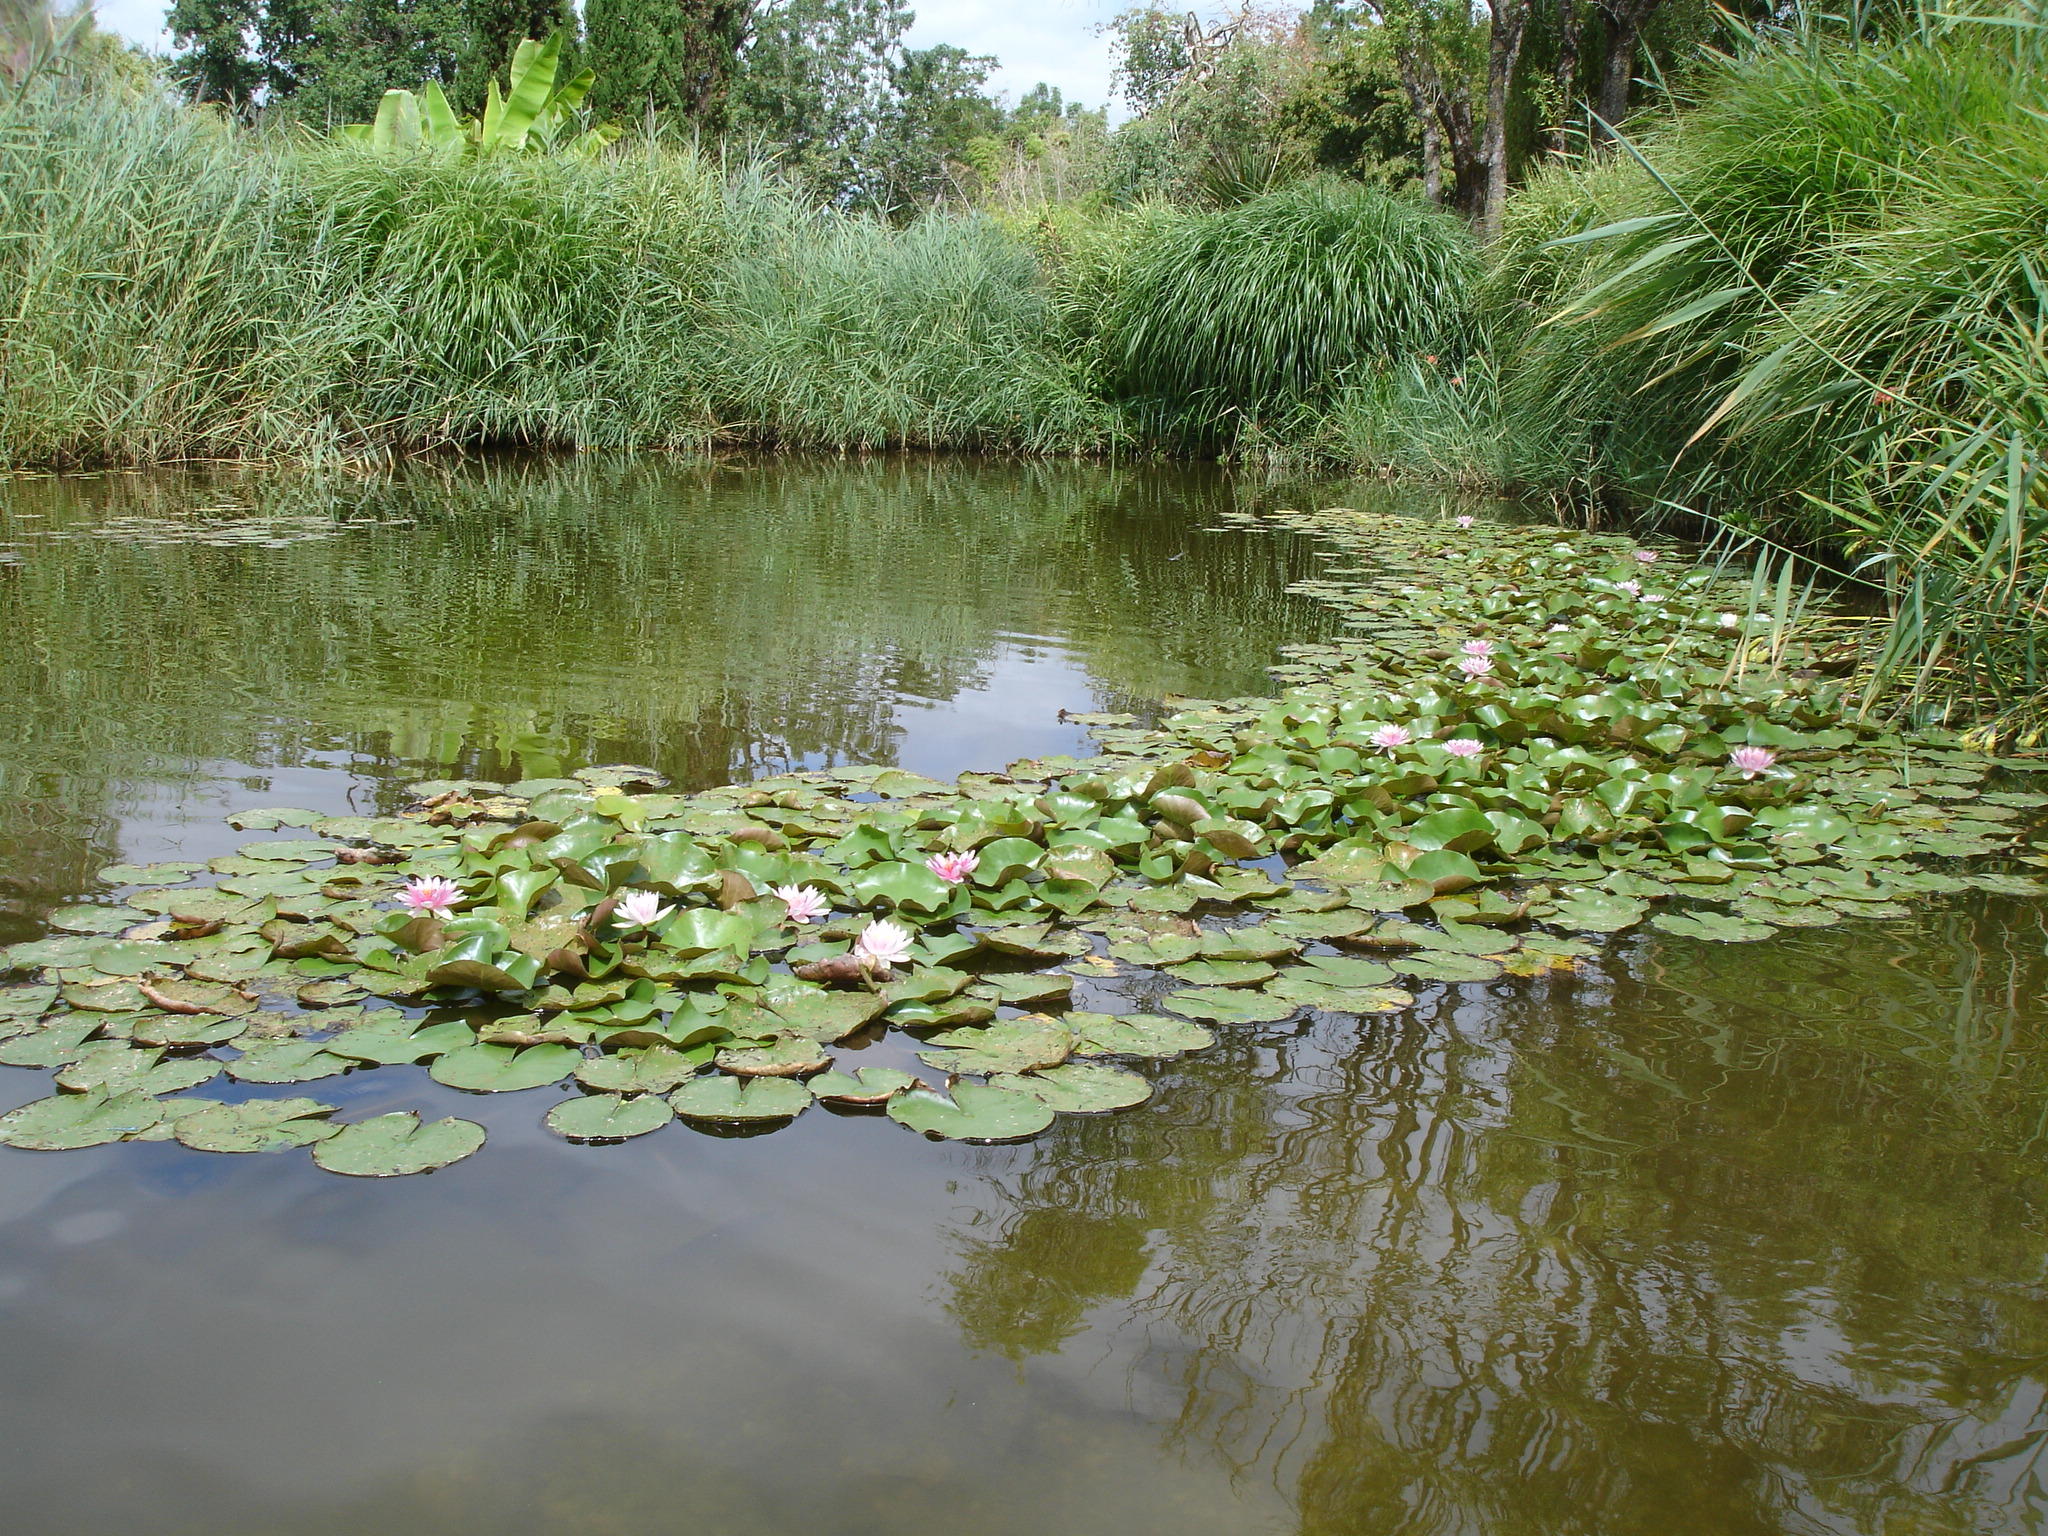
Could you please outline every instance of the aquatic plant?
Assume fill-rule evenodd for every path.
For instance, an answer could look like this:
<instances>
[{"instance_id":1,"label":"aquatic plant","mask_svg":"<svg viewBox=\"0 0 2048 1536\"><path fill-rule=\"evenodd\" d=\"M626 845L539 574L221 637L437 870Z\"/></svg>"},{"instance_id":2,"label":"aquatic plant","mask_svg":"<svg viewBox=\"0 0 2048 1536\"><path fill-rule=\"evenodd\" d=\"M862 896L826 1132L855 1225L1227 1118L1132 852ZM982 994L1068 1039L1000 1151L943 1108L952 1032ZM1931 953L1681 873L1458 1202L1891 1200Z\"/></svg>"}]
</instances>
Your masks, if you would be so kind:
<instances>
[{"instance_id":1,"label":"aquatic plant","mask_svg":"<svg viewBox=\"0 0 2048 1536\"><path fill-rule=\"evenodd\" d=\"M482 1145L481 1126L396 1115L340 1125L317 1099L215 1101L194 1093L216 1078L295 1087L369 1065L425 1064L435 1082L480 1094L576 1085L544 1118L556 1134L597 1141L650 1133L674 1120L774 1125L818 1102L873 1109L919 1133L981 1141L1033 1136L1060 1115L1132 1108L1152 1093L1137 1064L1209 1046L1214 1030L1282 1021L1305 1009L1368 1015L1412 1007L1418 986L1568 976L1598 936L1646 925L1669 941L1753 942L1778 929L1900 914L1905 899L1970 888L2040 896L2048 854L2041 757L1990 758L1943 731L1902 731L1862 714L1852 685L1864 623L1782 605L1761 625L1718 622L1745 593L1715 568L1664 555L1670 601L1646 605L1622 589L1634 541L1528 526L1461 530L1335 509L1272 519L1325 537L1356 565L1301 588L1344 612L1353 636L1291 651L1279 698L1187 703L1151 727L1123 715L1088 716L1103 751L937 782L892 768L820 769L684 796L630 764L517 783L428 781L396 817L325 817L283 807L229 818L263 836L229 859L103 870L109 897L53 912L50 935L3 952L17 979L0 985L0 1063L55 1071L56 1094L0 1117L0 1143L41 1150L152 1138L220 1152L310 1147L322 1168L369 1177L446 1165ZM834 1050L902 1030L929 1077ZM1443 666L1483 640L1489 676Z\"/></svg>"}]
</instances>

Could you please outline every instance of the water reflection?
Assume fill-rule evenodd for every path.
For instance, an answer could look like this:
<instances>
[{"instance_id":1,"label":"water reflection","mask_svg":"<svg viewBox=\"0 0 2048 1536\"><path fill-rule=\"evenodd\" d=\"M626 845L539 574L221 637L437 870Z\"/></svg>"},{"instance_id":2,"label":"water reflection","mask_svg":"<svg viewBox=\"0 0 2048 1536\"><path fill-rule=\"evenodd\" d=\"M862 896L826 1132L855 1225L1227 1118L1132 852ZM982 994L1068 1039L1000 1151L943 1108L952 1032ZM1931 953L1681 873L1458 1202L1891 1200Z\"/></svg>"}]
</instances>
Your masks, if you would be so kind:
<instances>
[{"instance_id":1,"label":"water reflection","mask_svg":"<svg viewBox=\"0 0 2048 1536\"><path fill-rule=\"evenodd\" d=\"M943 460L712 465L590 457L407 470L367 481L261 475L121 476L16 482L0 492L0 538L21 563L0 570L0 704L18 727L0 754L0 875L26 903L67 893L113 858L162 856L229 805L275 800L286 777L297 802L332 810L382 808L396 785L421 776L548 777L599 761L651 762L691 788L843 761L889 762L947 776L1021 756L1086 749L1060 709L1144 707L1165 695L1262 692L1276 645L1328 631L1327 612L1283 589L1316 567L1304 540L1202 531L1238 493L1216 473L1125 473L1090 465L979 466Z\"/></svg>"},{"instance_id":2,"label":"water reflection","mask_svg":"<svg viewBox=\"0 0 2048 1536\"><path fill-rule=\"evenodd\" d=\"M1174 1393L1173 1444L1285 1494L1307 1533L2039 1531L2047 1513L2041 1368L2048 1344L2042 1282L2045 937L2040 908L1983 900L1914 923L1858 924L1739 949L1672 940L1642 941L1590 978L1525 987L1450 987L1400 1022L1292 1028L1188 1064L1147 1111L1096 1122L1063 1119L1023 1164L985 1154L999 1201L957 1227L949 1307L971 1345L1020 1358L1104 1334L1130 1342L1129 1378Z\"/></svg>"}]
</instances>

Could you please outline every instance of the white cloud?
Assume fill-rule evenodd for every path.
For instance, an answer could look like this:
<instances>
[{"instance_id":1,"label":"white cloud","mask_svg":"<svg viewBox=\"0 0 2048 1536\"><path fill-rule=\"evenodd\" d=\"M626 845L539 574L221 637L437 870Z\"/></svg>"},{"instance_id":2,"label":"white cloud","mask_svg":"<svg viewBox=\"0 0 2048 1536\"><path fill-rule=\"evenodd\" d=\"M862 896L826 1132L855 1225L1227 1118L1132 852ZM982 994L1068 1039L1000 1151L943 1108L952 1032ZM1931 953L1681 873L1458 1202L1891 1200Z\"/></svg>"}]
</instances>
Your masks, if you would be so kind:
<instances>
[{"instance_id":1,"label":"white cloud","mask_svg":"<svg viewBox=\"0 0 2048 1536\"><path fill-rule=\"evenodd\" d=\"M163 26L167 7L158 0L98 0L95 10L97 23L102 29L116 33L152 51L168 51L171 41Z\"/></svg>"}]
</instances>

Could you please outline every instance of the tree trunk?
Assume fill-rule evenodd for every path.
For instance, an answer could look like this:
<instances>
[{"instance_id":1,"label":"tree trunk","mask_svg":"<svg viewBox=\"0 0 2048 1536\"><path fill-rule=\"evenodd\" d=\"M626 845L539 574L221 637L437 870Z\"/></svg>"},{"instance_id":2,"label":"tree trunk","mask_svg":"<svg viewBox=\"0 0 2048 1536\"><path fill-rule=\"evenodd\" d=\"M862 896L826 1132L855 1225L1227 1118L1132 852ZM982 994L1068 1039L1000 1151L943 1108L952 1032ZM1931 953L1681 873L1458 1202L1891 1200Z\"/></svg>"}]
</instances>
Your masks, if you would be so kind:
<instances>
[{"instance_id":1,"label":"tree trunk","mask_svg":"<svg viewBox=\"0 0 2048 1536\"><path fill-rule=\"evenodd\" d=\"M1553 133L1553 149L1560 154L1565 152L1576 99L1582 19L1575 0L1559 0L1559 52L1554 75L1558 98L1558 121Z\"/></svg>"},{"instance_id":2,"label":"tree trunk","mask_svg":"<svg viewBox=\"0 0 2048 1536\"><path fill-rule=\"evenodd\" d=\"M1506 135L1506 110L1509 87L1518 64L1529 13L1529 0L1488 0L1493 19L1490 31L1486 126L1480 158L1485 168L1485 200L1481 240L1491 244L1500 234L1507 193L1508 175Z\"/></svg>"},{"instance_id":3,"label":"tree trunk","mask_svg":"<svg viewBox=\"0 0 2048 1536\"><path fill-rule=\"evenodd\" d=\"M1434 207L1442 207L1443 198L1442 150L1441 135L1433 113L1421 116L1424 170L1423 183L1426 200Z\"/></svg>"},{"instance_id":4,"label":"tree trunk","mask_svg":"<svg viewBox=\"0 0 2048 1536\"><path fill-rule=\"evenodd\" d=\"M1599 94L1599 115L1606 124L1617 128L1628 112L1641 24L1656 6L1652 4L1621 4L1602 7L1608 21L1606 51Z\"/></svg>"}]
</instances>

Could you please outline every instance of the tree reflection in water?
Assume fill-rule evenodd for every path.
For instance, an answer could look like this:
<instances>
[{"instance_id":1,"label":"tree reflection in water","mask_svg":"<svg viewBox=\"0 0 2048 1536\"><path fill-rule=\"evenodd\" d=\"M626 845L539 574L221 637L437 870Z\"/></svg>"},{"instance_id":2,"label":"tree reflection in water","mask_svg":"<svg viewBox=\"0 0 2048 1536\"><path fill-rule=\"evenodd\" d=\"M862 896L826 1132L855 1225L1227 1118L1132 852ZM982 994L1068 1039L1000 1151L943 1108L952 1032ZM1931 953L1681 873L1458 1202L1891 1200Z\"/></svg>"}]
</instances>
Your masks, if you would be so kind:
<instances>
[{"instance_id":1,"label":"tree reflection in water","mask_svg":"<svg viewBox=\"0 0 2048 1536\"><path fill-rule=\"evenodd\" d=\"M2038 1532L2044 1519L2043 1294L2044 927L2040 907L1978 897L1906 920L1791 933L1754 947L1639 938L1575 981L1443 988L1396 1022L1317 1017L1174 1064L1152 1106L1107 1120L1065 1120L1027 1155L988 1148L982 1216L959 1232L950 1308L973 1346L1012 1354L1121 1349L1137 1396L1166 1387L1180 1406L1166 1433L1184 1452L1278 1484L1311 1534Z\"/></svg>"}]
</instances>

